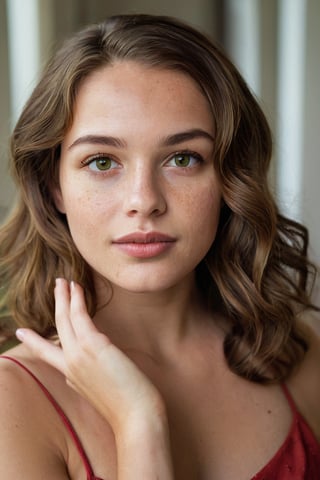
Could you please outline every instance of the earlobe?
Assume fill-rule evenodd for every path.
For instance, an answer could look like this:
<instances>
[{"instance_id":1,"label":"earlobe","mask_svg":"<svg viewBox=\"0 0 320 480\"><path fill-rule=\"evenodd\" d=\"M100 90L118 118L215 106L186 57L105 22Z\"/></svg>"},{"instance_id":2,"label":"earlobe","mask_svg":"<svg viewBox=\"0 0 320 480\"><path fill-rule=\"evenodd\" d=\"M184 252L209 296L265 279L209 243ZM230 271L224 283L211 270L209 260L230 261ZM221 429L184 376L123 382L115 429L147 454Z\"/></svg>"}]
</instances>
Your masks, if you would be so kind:
<instances>
[{"instance_id":1,"label":"earlobe","mask_svg":"<svg viewBox=\"0 0 320 480\"><path fill-rule=\"evenodd\" d=\"M60 187L57 186L52 189L52 196L56 207L59 212L64 214L66 213L64 204L63 197L61 192Z\"/></svg>"}]
</instances>

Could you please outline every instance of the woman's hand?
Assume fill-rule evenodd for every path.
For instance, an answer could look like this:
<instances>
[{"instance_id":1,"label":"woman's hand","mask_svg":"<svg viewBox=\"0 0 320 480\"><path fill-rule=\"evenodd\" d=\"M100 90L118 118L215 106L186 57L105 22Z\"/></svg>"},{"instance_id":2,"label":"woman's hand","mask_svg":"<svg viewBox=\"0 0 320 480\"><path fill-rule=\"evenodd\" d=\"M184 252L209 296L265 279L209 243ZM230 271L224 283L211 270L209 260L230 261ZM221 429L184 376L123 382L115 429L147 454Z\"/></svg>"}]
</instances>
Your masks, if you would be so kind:
<instances>
[{"instance_id":1,"label":"woman's hand","mask_svg":"<svg viewBox=\"0 0 320 480\"><path fill-rule=\"evenodd\" d=\"M163 401L157 389L135 364L103 334L97 330L88 314L82 288L73 283L69 286L64 279L57 279L55 291L56 309L56 324L61 346L54 344L28 329L17 329L17 337L38 357L60 371L65 377L68 384L83 397L87 399L110 424L114 432L117 450L118 472L118 480L134 480L141 478L148 480L173 480L173 473L167 420Z\"/></svg>"},{"instance_id":2,"label":"woman's hand","mask_svg":"<svg viewBox=\"0 0 320 480\"><path fill-rule=\"evenodd\" d=\"M159 393L150 381L134 363L103 334L98 331L88 314L82 288L78 285L72 282L70 286L64 279L57 279L55 291L56 311L56 324L61 346L56 345L28 329L19 329L16 336L37 356L60 371L65 377L69 385L92 404L111 425L115 433L128 426L139 419L151 416L165 416L163 403Z\"/></svg>"}]
</instances>

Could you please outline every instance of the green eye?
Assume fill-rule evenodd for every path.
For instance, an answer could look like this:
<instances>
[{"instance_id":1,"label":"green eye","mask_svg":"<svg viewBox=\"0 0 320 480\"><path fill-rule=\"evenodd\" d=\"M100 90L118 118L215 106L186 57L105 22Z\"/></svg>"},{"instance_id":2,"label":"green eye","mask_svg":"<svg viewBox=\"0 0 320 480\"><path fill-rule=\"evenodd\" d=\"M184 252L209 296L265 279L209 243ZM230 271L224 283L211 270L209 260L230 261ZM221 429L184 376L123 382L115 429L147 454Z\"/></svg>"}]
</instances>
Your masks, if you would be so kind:
<instances>
[{"instance_id":1,"label":"green eye","mask_svg":"<svg viewBox=\"0 0 320 480\"><path fill-rule=\"evenodd\" d=\"M176 154L172 156L167 165L171 167L186 168L190 168L195 166L200 163L201 163L202 159L201 156L195 153L189 152L182 152Z\"/></svg>"},{"instance_id":2,"label":"green eye","mask_svg":"<svg viewBox=\"0 0 320 480\"><path fill-rule=\"evenodd\" d=\"M175 155L173 158L174 162L177 167L187 167L190 165L191 159L192 158L190 154L178 154L180 155Z\"/></svg>"},{"instance_id":3,"label":"green eye","mask_svg":"<svg viewBox=\"0 0 320 480\"><path fill-rule=\"evenodd\" d=\"M91 165L93 164L98 170L107 170L111 168L112 160L108 157L102 157L94 160Z\"/></svg>"},{"instance_id":4,"label":"green eye","mask_svg":"<svg viewBox=\"0 0 320 480\"><path fill-rule=\"evenodd\" d=\"M117 162L110 157L109 156L101 155L102 156L97 156L89 158L86 164L90 170L95 171L93 172L106 171L111 170L118 167L118 166Z\"/></svg>"}]
</instances>

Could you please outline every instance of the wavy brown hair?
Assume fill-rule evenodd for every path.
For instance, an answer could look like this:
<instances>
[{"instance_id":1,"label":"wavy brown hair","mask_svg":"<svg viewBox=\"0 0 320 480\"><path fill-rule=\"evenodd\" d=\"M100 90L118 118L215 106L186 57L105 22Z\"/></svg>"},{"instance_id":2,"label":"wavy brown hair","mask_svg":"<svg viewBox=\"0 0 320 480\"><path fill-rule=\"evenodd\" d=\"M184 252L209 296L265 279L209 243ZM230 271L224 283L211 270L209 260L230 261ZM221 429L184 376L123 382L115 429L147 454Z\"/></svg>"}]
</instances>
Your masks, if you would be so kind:
<instances>
[{"instance_id":1,"label":"wavy brown hair","mask_svg":"<svg viewBox=\"0 0 320 480\"><path fill-rule=\"evenodd\" d=\"M79 32L66 42L49 63L23 111L12 136L11 153L11 169L18 188L19 197L15 209L0 231L0 266L2 331L8 335L18 326L28 326L47 337L54 332L54 312L53 289L55 278L61 276L78 281L85 289L89 311L92 316L97 308L91 270L77 250L71 238L65 216L57 211L51 193L58 179L60 145L72 121L73 107L79 85L91 72L117 61L130 60L155 68L171 69L188 75L195 81L210 104L214 121L215 139L214 165L221 184L224 204L216 239L206 257L197 268L197 281L206 299L214 309L222 311L226 319L225 355L231 369L245 378L262 382L284 379L302 357L308 346L296 322L297 312L310 307L309 288L315 273L307 259L308 234L304 227L280 215L270 193L267 183L267 174L272 152L271 134L265 117L241 76L225 55L202 34L177 20L165 17L142 15L125 15L111 18L100 24L91 26Z\"/></svg>"}]
</instances>

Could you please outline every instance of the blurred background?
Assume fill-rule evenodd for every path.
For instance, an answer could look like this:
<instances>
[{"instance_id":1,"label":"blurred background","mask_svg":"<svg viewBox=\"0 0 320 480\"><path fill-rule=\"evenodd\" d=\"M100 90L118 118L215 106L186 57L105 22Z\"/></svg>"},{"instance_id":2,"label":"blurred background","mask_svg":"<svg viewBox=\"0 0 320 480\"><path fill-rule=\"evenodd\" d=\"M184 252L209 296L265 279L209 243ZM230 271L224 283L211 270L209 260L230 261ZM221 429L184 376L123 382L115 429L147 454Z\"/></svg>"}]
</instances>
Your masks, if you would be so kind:
<instances>
[{"instance_id":1,"label":"blurred background","mask_svg":"<svg viewBox=\"0 0 320 480\"><path fill-rule=\"evenodd\" d=\"M63 39L85 24L99 21L109 15L123 13L147 13L171 15L183 19L212 37L229 55L236 64L257 97L269 120L274 136L275 146L273 164L270 174L270 183L283 213L305 223L310 231L310 253L313 260L320 264L320 54L320 2L316 0L0 0L0 221L14 201L14 188L8 173L8 148L10 133L43 65L50 54ZM320 303L319 287L316 296Z\"/></svg>"}]
</instances>

